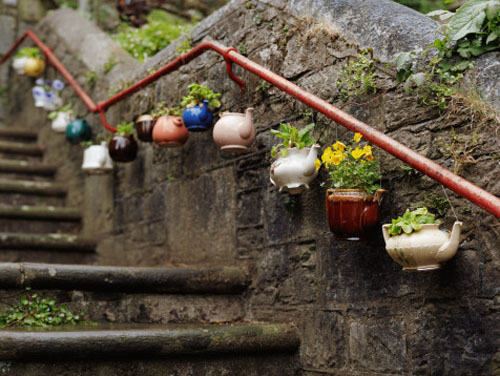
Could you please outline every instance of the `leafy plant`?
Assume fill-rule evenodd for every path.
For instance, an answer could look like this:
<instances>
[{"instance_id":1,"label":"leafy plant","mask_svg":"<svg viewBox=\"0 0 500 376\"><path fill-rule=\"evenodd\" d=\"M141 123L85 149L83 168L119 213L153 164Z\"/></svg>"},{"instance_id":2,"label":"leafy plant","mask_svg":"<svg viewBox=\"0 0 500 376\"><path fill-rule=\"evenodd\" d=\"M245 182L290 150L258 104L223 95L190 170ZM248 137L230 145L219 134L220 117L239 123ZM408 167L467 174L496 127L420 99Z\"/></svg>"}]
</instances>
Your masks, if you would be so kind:
<instances>
[{"instance_id":1,"label":"leafy plant","mask_svg":"<svg viewBox=\"0 0 500 376\"><path fill-rule=\"evenodd\" d=\"M90 86L94 86L96 83L98 78L96 72L92 71L87 71L86 74L86 81Z\"/></svg>"},{"instance_id":2,"label":"leafy plant","mask_svg":"<svg viewBox=\"0 0 500 376\"><path fill-rule=\"evenodd\" d=\"M123 136L121 137L126 137L134 133L134 123L132 122L124 122L116 126L117 132L116 130L116 135Z\"/></svg>"},{"instance_id":3,"label":"leafy plant","mask_svg":"<svg viewBox=\"0 0 500 376\"><path fill-rule=\"evenodd\" d=\"M447 143L442 137L437 140L439 150L444 156L451 157L454 162L454 166L453 170L455 174L458 174L463 167L468 164L474 164L476 161L472 154L482 143L481 137L477 131L474 132L470 135L458 135L453 128L450 132L450 139Z\"/></svg>"},{"instance_id":4,"label":"leafy plant","mask_svg":"<svg viewBox=\"0 0 500 376\"><path fill-rule=\"evenodd\" d=\"M182 108L178 106L171 107L167 107L164 103L155 103L154 109L149 112L149 114L155 118L158 118L162 116L182 116Z\"/></svg>"},{"instance_id":5,"label":"leafy plant","mask_svg":"<svg viewBox=\"0 0 500 376\"><path fill-rule=\"evenodd\" d=\"M160 10L152 10L147 17L148 23L137 29L125 23L121 24L118 32L113 38L130 54L139 61L143 62L158 52L166 47L174 40L178 38L187 30L194 25L187 23L182 19L169 14Z\"/></svg>"},{"instance_id":6,"label":"leafy plant","mask_svg":"<svg viewBox=\"0 0 500 376\"><path fill-rule=\"evenodd\" d=\"M221 93L216 93L208 88L204 86L196 84L192 84L188 86L189 92L187 96L182 97L181 106L190 108L200 104L205 100L208 100L209 105L215 108L219 108L221 105L220 101L217 99L221 97Z\"/></svg>"},{"instance_id":7,"label":"leafy plant","mask_svg":"<svg viewBox=\"0 0 500 376\"><path fill-rule=\"evenodd\" d=\"M238 51L241 55L246 56L247 56L247 49L246 45L242 42L240 43L239 43L238 47Z\"/></svg>"},{"instance_id":8,"label":"leafy plant","mask_svg":"<svg viewBox=\"0 0 500 376\"><path fill-rule=\"evenodd\" d=\"M268 82L263 80L255 89L255 91L264 95L266 95L268 91L271 86L272 85Z\"/></svg>"},{"instance_id":9,"label":"leafy plant","mask_svg":"<svg viewBox=\"0 0 500 376\"><path fill-rule=\"evenodd\" d=\"M271 130L270 132L277 137L284 139L282 144L273 146L271 153L271 157L276 157L278 152L279 152L282 157L286 157L288 152L288 148L296 148L300 149L311 146L315 144L316 140L309 135L313 130L316 124L312 123L299 130L288 123L280 123L280 130Z\"/></svg>"},{"instance_id":10,"label":"leafy plant","mask_svg":"<svg viewBox=\"0 0 500 376\"><path fill-rule=\"evenodd\" d=\"M192 39L191 35L187 34L186 36L185 34L185 40L183 41L178 43L177 50L178 54L181 55L181 54L189 52L192 48L193 39Z\"/></svg>"},{"instance_id":11,"label":"leafy plant","mask_svg":"<svg viewBox=\"0 0 500 376\"><path fill-rule=\"evenodd\" d=\"M103 69L105 74L109 73L117 63L117 61L112 57L111 56L105 64L104 63Z\"/></svg>"},{"instance_id":12,"label":"leafy plant","mask_svg":"<svg viewBox=\"0 0 500 376\"><path fill-rule=\"evenodd\" d=\"M24 47L20 49L19 49L15 56L17 58L23 57L32 58L40 58L43 56L39 48L37 47Z\"/></svg>"},{"instance_id":13,"label":"leafy plant","mask_svg":"<svg viewBox=\"0 0 500 376\"><path fill-rule=\"evenodd\" d=\"M396 219L392 219L392 224L388 226L388 232L390 236L395 236L399 235L403 233L408 234L418 231L422 228L424 224L440 224L440 220L436 220L434 214L429 213L427 208L422 207L411 211L407 209L402 217L401 216Z\"/></svg>"},{"instance_id":14,"label":"leafy plant","mask_svg":"<svg viewBox=\"0 0 500 376\"><path fill-rule=\"evenodd\" d=\"M375 93L377 89L376 78L376 68L373 60L367 56L368 51L362 51L354 61L349 61L339 75L335 85L339 88L339 94L341 99L345 100L350 97L355 96L359 96L366 93Z\"/></svg>"},{"instance_id":15,"label":"leafy plant","mask_svg":"<svg viewBox=\"0 0 500 376\"><path fill-rule=\"evenodd\" d=\"M61 113L72 111L72 102L71 102L57 110L53 111L48 114L48 119L53 120L55 120L60 112Z\"/></svg>"},{"instance_id":16,"label":"leafy plant","mask_svg":"<svg viewBox=\"0 0 500 376\"><path fill-rule=\"evenodd\" d=\"M67 324L75 325L83 321L83 313L79 314L74 314L69 311L65 305L56 304L54 299L44 298L40 298L37 293L30 296L28 295L21 298L19 303L11 307L7 308L4 312L0 312L0 327L25 326L34 326L43 327Z\"/></svg>"},{"instance_id":17,"label":"leafy plant","mask_svg":"<svg viewBox=\"0 0 500 376\"><path fill-rule=\"evenodd\" d=\"M321 160L329 172L332 187L339 189L358 189L366 191L369 194L373 194L376 190L381 188L379 182L381 178L379 164L372 153L372 148L369 144L361 145L360 143L362 136L360 133L356 133L353 139L356 145L354 149L350 146L347 146L338 140L330 147L326 148L322 155Z\"/></svg>"},{"instance_id":18,"label":"leafy plant","mask_svg":"<svg viewBox=\"0 0 500 376\"><path fill-rule=\"evenodd\" d=\"M474 66L470 58L479 56L486 52L500 49L500 2L496 0L469 0L454 13L443 10L431 12L429 16L436 17L442 20L449 20L448 25L442 25L438 30L442 37L435 40L421 55L425 56L430 49L438 52L430 58L428 64L422 69L417 69L416 59L418 55L418 51L403 52L396 57L397 78L398 82L405 82L405 88L407 92L414 91L419 95L421 103L436 106L442 109L447 107L450 98L456 94L459 81L463 78L464 72Z\"/></svg>"}]
</instances>

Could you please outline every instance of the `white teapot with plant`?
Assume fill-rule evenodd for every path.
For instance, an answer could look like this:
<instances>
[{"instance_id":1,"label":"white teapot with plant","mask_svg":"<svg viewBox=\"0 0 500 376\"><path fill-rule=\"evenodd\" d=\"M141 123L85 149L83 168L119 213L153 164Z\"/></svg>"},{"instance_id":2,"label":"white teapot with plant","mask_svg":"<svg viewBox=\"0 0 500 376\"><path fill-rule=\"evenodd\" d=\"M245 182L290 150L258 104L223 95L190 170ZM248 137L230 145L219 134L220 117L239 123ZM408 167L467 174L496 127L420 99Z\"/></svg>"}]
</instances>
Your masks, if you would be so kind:
<instances>
[{"instance_id":1,"label":"white teapot with plant","mask_svg":"<svg viewBox=\"0 0 500 376\"><path fill-rule=\"evenodd\" d=\"M309 187L310 182L316 178L320 164L317 158L317 152L321 146L315 144L315 139L310 136L315 124L310 124L300 130L287 123L280 123L280 130L271 130L272 134L283 139L283 144L274 146L271 152L271 156L277 158L271 165L270 175L270 179L272 183L280 188L280 191L286 190L291 194L299 194Z\"/></svg>"},{"instance_id":2,"label":"white teapot with plant","mask_svg":"<svg viewBox=\"0 0 500 376\"><path fill-rule=\"evenodd\" d=\"M441 264L451 259L456 254L459 244L462 222L456 221L453 226L451 233L439 229L440 221L435 219L434 215L428 212L427 208L423 207L411 211L407 209L403 216L392 220L392 224L386 224L382 226L383 234L386 245L386 249L392 259L403 267L403 270L432 270L440 268Z\"/></svg>"}]
</instances>

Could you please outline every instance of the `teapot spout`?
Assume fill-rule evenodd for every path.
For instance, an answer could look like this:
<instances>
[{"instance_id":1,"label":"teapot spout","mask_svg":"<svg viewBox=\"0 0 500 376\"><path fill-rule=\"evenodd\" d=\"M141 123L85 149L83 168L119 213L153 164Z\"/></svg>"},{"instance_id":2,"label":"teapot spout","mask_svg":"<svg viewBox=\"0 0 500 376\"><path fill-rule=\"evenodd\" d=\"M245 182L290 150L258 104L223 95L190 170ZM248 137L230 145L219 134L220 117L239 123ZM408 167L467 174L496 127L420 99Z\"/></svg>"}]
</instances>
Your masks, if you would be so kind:
<instances>
[{"instance_id":1,"label":"teapot spout","mask_svg":"<svg viewBox=\"0 0 500 376\"><path fill-rule=\"evenodd\" d=\"M462 222L456 221L453 226L451 235L447 242L444 243L439 249L436 255L436 257L439 262L443 262L447 261L453 257L454 257L458 249L461 230Z\"/></svg>"},{"instance_id":2,"label":"teapot spout","mask_svg":"<svg viewBox=\"0 0 500 376\"><path fill-rule=\"evenodd\" d=\"M316 144L315 143L310 149L309 153L307 157L304 161L303 168L304 168L303 172L304 176L309 176L313 175L316 171L315 160L316 162L317 156L317 151L319 150L320 146Z\"/></svg>"},{"instance_id":3,"label":"teapot spout","mask_svg":"<svg viewBox=\"0 0 500 376\"><path fill-rule=\"evenodd\" d=\"M240 137L244 139L248 139L251 135L254 128L254 126L252 118L252 114L254 110L254 108L248 108L245 113L245 117L244 121L239 124L238 130Z\"/></svg>"}]
</instances>

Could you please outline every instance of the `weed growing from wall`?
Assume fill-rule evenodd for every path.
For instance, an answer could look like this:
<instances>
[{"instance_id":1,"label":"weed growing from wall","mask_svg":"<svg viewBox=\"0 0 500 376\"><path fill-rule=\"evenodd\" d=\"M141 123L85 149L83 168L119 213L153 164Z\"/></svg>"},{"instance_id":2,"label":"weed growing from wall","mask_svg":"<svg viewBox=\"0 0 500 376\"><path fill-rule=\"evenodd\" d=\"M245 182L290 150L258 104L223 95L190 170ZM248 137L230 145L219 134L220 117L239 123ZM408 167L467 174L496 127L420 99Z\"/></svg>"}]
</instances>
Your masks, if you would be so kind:
<instances>
[{"instance_id":1,"label":"weed growing from wall","mask_svg":"<svg viewBox=\"0 0 500 376\"><path fill-rule=\"evenodd\" d=\"M363 51L353 60L349 60L342 71L341 71L335 85L339 88L339 95L342 100L346 100L350 97L358 97L364 94L372 93L376 93L377 89L376 78L376 70L375 63L371 58L367 56L368 51Z\"/></svg>"}]
</instances>

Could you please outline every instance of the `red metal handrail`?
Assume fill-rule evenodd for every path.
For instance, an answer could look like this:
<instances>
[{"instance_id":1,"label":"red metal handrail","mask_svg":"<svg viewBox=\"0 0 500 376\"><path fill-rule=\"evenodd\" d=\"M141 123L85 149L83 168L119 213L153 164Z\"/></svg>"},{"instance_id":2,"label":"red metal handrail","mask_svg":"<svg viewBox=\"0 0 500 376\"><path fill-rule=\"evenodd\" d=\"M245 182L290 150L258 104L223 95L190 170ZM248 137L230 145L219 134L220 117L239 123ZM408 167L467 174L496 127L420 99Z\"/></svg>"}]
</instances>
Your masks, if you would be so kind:
<instances>
[{"instance_id":1,"label":"red metal handrail","mask_svg":"<svg viewBox=\"0 0 500 376\"><path fill-rule=\"evenodd\" d=\"M316 96L304 90L282 77L241 55L233 48L228 48L215 41L208 41L202 43L155 72L105 101L95 104L57 58L49 47L42 42L33 32L28 30L21 36L0 60L1 65L22 42L27 37L31 38L44 54L48 63L54 66L64 77L90 110L95 113L99 112L103 124L109 131L117 131L105 121L105 110L117 102L131 95L150 83L182 66L208 50L212 50L222 55L226 63L226 69L229 76L244 90L245 86L244 82L235 76L232 71L232 62L267 81L302 102L352 131L361 133L365 139L377 146L479 206L500 218L500 198L484 190L416 152Z\"/></svg>"}]
</instances>

